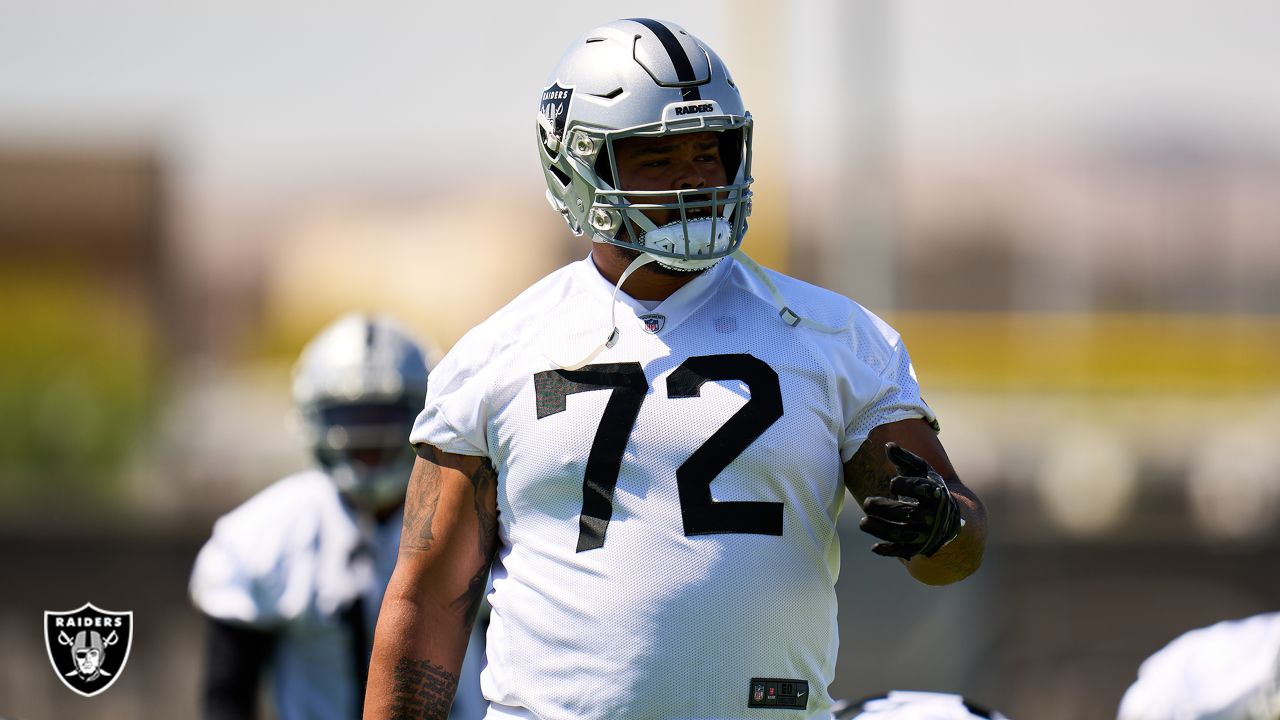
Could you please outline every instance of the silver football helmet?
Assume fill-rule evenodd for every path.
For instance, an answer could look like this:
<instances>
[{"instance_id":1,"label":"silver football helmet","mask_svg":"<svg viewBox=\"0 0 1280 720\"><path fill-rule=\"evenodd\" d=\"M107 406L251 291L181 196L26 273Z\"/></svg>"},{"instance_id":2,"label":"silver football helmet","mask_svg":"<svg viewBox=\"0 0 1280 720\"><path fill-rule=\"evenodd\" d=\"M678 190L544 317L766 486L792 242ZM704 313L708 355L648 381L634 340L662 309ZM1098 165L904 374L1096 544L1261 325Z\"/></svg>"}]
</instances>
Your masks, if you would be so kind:
<instances>
[{"instance_id":1,"label":"silver football helmet","mask_svg":"<svg viewBox=\"0 0 1280 720\"><path fill-rule=\"evenodd\" d=\"M423 348L390 319L353 314L342 317L325 328L305 347L294 369L293 398L303 422L305 437L316 458L344 494L361 509L377 512L402 502L415 458L407 439L425 398L428 368Z\"/></svg>"},{"instance_id":2,"label":"silver football helmet","mask_svg":"<svg viewBox=\"0 0 1280 720\"><path fill-rule=\"evenodd\" d=\"M746 231L751 199L751 118L725 65L710 47L673 23L648 19L625 19L597 27L576 40L561 59L542 93L537 119L537 143L548 188L547 198L575 234L653 255L663 266L683 270L705 269L738 248ZM638 191L617 187L618 167L614 144L625 138L716 131L729 185L657 191ZM642 210L659 210L680 219L658 227Z\"/></svg>"}]
</instances>

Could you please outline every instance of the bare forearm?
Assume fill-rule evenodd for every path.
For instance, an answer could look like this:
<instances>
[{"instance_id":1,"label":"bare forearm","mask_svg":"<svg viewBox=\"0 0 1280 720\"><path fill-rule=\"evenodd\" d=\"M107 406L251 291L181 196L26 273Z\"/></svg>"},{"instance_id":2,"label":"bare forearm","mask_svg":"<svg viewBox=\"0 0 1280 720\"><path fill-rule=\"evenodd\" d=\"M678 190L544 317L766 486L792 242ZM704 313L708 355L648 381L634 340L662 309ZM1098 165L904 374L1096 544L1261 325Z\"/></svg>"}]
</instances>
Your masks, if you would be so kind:
<instances>
[{"instance_id":1,"label":"bare forearm","mask_svg":"<svg viewBox=\"0 0 1280 720\"><path fill-rule=\"evenodd\" d=\"M467 636L457 612L435 607L431 600L417 601L389 595L383 605L379 620L370 670L364 717L368 720L443 720L448 717L457 687Z\"/></svg>"},{"instance_id":2,"label":"bare forearm","mask_svg":"<svg viewBox=\"0 0 1280 720\"><path fill-rule=\"evenodd\" d=\"M912 452L943 479L964 522L963 527L953 540L935 551L930 558L917 553L908 561L903 561L909 573L920 582L932 585L943 585L959 581L972 574L980 567L985 547L986 531L986 513L984 505L975 493L962 483L931 426L921 420L906 420L879 426L872 431L863 445L844 466L845 483L861 506L868 498L893 496L892 481L899 471L887 455L889 443L893 443Z\"/></svg>"},{"instance_id":3,"label":"bare forearm","mask_svg":"<svg viewBox=\"0 0 1280 720\"><path fill-rule=\"evenodd\" d=\"M446 718L453 701L471 627L486 586L488 571L496 546L496 473L484 458L449 455L423 445L407 492L399 557L383 601L376 632L365 705L366 720L414 720Z\"/></svg>"}]
</instances>

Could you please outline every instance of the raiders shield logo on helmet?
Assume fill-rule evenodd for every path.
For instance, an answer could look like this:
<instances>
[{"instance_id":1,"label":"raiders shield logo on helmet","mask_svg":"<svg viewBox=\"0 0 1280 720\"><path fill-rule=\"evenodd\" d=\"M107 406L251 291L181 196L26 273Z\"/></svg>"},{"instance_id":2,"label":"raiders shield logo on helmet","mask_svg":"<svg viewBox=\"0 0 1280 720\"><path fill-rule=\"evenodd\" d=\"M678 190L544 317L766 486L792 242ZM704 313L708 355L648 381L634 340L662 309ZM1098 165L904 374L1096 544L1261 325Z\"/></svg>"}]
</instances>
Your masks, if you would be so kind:
<instances>
[{"instance_id":1,"label":"raiders shield logo on helmet","mask_svg":"<svg viewBox=\"0 0 1280 720\"><path fill-rule=\"evenodd\" d=\"M45 637L48 654L55 673L69 689L85 697L92 697L106 690L117 680L128 659L132 637L133 611L115 612L100 609L89 603L75 610L58 612L45 611Z\"/></svg>"},{"instance_id":2,"label":"raiders shield logo on helmet","mask_svg":"<svg viewBox=\"0 0 1280 720\"><path fill-rule=\"evenodd\" d=\"M562 87L557 83L543 90L541 97L538 114L538 121L544 133L544 142L553 153L564 140L564 133L568 116L568 110L573 94L573 89Z\"/></svg>"}]
</instances>

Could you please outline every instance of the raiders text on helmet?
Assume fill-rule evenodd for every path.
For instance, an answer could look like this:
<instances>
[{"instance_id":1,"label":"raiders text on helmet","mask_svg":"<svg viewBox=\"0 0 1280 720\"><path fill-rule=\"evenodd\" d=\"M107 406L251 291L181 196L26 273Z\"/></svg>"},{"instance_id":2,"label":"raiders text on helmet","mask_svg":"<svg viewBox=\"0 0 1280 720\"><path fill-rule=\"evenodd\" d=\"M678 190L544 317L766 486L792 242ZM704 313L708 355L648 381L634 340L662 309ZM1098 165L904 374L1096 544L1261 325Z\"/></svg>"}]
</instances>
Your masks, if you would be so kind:
<instances>
[{"instance_id":1,"label":"raiders text on helmet","mask_svg":"<svg viewBox=\"0 0 1280 720\"><path fill-rule=\"evenodd\" d=\"M558 64L542 94L537 120L538 146L552 207L561 213L574 234L586 234L593 239L652 254L665 266L687 270L705 269L733 251L741 244L750 210L751 118L725 65L707 45L672 23L646 19L618 20L595 29L576 40ZM638 192L617 187L618 168L614 145L621 139L709 131L718 132L720 154L729 182L723 186ZM659 227L640 210L668 211L680 219Z\"/></svg>"}]
</instances>

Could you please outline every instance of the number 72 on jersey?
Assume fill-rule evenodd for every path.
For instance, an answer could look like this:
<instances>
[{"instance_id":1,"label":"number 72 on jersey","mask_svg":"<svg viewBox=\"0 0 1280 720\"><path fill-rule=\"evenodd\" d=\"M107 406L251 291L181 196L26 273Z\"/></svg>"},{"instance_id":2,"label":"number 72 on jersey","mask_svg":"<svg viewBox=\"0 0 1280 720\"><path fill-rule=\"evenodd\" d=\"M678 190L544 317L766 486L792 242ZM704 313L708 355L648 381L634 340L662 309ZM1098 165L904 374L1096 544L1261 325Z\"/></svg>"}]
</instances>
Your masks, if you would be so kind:
<instances>
[{"instance_id":1,"label":"number 72 on jersey","mask_svg":"<svg viewBox=\"0 0 1280 720\"><path fill-rule=\"evenodd\" d=\"M748 354L720 354L690 357L678 366L666 380L668 400L699 397L702 385L709 381L739 380L747 385L751 398L677 468L676 477L685 535L733 533L782 535L782 502L734 501L713 501L709 485L722 471L784 413L777 372L762 361ZM607 390L611 393L593 440L586 463L577 553L602 547L612 512L612 500L625 449L649 386L639 362L588 365L576 370L550 370L534 374L537 418L541 419L567 410L567 397L574 393Z\"/></svg>"}]
</instances>

